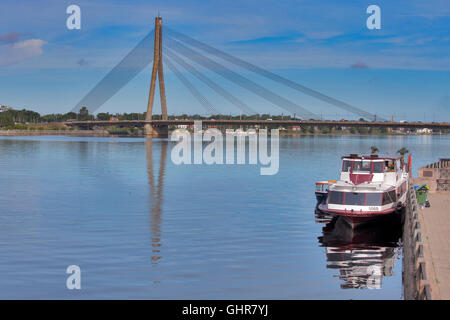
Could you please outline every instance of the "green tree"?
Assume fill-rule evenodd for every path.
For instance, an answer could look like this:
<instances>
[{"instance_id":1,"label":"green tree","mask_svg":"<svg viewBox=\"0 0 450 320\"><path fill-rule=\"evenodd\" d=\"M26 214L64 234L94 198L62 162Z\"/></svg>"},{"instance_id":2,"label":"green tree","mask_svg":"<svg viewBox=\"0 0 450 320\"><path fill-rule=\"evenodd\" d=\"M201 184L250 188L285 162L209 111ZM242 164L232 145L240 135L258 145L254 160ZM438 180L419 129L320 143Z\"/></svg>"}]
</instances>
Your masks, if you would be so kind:
<instances>
[{"instance_id":1,"label":"green tree","mask_svg":"<svg viewBox=\"0 0 450 320\"><path fill-rule=\"evenodd\" d=\"M89 115L89 111L86 106L82 106L80 110L79 109L78 120L85 121L89 120L93 120L93 115Z\"/></svg>"},{"instance_id":2,"label":"green tree","mask_svg":"<svg viewBox=\"0 0 450 320\"><path fill-rule=\"evenodd\" d=\"M371 152L372 154L376 154L379 150L376 146L371 146Z\"/></svg>"},{"instance_id":3,"label":"green tree","mask_svg":"<svg viewBox=\"0 0 450 320\"><path fill-rule=\"evenodd\" d=\"M108 113L110 112L106 113L98 113L97 115L97 119L99 120L106 121L110 119L111 117L112 116Z\"/></svg>"},{"instance_id":4,"label":"green tree","mask_svg":"<svg viewBox=\"0 0 450 320\"><path fill-rule=\"evenodd\" d=\"M65 121L71 119L75 119L77 118L77 114L74 112L68 112L70 113L65 113L67 114L63 115L63 121Z\"/></svg>"},{"instance_id":5,"label":"green tree","mask_svg":"<svg viewBox=\"0 0 450 320\"><path fill-rule=\"evenodd\" d=\"M13 127L15 123L14 122L13 117L10 111L0 112L0 127Z\"/></svg>"}]
</instances>

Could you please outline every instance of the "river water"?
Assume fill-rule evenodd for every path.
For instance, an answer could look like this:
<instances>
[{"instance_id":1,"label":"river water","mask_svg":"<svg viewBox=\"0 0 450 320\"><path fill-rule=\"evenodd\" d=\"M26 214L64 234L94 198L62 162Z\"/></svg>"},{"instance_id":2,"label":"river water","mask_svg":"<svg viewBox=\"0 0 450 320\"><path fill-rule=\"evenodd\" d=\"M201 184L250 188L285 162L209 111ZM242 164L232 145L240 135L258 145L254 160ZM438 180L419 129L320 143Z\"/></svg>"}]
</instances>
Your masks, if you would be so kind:
<instances>
[{"instance_id":1,"label":"river water","mask_svg":"<svg viewBox=\"0 0 450 320\"><path fill-rule=\"evenodd\" d=\"M414 173L418 167L448 156L450 136L350 136L280 137L280 163L277 175L261 176L259 165L175 165L171 159L171 151L175 143L157 139L125 138L27 137L0 137L0 298L55 298L193 299L402 299L402 253L398 228L369 229L354 234L340 221L315 214L314 182L320 180L336 179L340 168L340 156L350 153L368 153L372 145L378 146L381 154L393 154L403 146L412 152ZM81 270L81 290L68 290L66 267L77 264Z\"/></svg>"}]
</instances>

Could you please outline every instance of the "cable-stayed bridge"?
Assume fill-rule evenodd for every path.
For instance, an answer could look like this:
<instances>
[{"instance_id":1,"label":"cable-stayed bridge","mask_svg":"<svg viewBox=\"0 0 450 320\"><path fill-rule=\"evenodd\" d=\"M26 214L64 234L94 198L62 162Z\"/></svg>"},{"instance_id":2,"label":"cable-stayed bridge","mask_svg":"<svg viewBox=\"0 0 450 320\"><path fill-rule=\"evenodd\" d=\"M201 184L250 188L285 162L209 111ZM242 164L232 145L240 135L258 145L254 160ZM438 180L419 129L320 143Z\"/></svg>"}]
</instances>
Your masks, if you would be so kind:
<instances>
[{"instance_id":1,"label":"cable-stayed bridge","mask_svg":"<svg viewBox=\"0 0 450 320\"><path fill-rule=\"evenodd\" d=\"M193 120L169 120L168 118L164 77L164 66L168 67L204 110L211 115L228 114L222 110L218 110L208 97L199 90L189 78L195 78L209 88L217 95L247 115L256 115L260 113L256 107L246 104L242 99L209 76L211 73L224 81L239 87L266 101L286 113L294 116L294 121L240 120L204 120L203 123L222 125L246 124L251 125L267 124L289 126L300 125L336 125L336 121L320 121L321 116L306 106L291 100L247 77L244 73L251 73L265 80L303 94L326 103L338 110L350 113L367 121L346 121L342 126L386 127L431 128L450 128L447 124L398 123L390 122L365 110L293 81L227 53L165 26L163 38L162 18L158 16L155 20L155 28L148 34L71 110L78 113L82 107L86 107L92 114L153 61L153 65L145 120L135 121L114 121L113 125L125 125L144 126L146 134L152 136L165 135L169 125L193 123ZM161 107L161 120L152 120L156 81L158 79ZM104 125L112 122L98 121L73 121L66 124L83 127L90 127L94 125ZM225 65L232 65L233 69Z\"/></svg>"}]
</instances>

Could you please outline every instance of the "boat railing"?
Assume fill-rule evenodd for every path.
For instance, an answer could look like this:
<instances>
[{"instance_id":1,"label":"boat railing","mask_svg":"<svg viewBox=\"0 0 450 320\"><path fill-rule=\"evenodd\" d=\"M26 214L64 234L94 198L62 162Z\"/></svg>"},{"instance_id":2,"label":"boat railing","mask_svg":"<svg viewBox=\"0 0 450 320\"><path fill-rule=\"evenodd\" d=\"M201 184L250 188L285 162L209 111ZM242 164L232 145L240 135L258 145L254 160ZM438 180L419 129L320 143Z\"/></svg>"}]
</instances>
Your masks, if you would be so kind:
<instances>
[{"instance_id":1,"label":"boat railing","mask_svg":"<svg viewBox=\"0 0 450 320\"><path fill-rule=\"evenodd\" d=\"M329 185L333 184L337 182L336 180L330 180L328 181L319 181L315 183L316 187L316 192L328 192L328 189Z\"/></svg>"}]
</instances>

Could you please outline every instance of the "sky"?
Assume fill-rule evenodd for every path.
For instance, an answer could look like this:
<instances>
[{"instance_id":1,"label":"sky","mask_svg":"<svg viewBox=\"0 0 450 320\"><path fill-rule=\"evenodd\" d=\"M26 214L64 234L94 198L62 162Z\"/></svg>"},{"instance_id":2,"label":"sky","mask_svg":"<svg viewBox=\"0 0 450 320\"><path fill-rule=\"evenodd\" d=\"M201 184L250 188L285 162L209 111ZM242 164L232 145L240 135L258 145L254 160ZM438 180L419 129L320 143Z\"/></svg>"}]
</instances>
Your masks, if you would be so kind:
<instances>
[{"instance_id":1,"label":"sky","mask_svg":"<svg viewBox=\"0 0 450 320\"><path fill-rule=\"evenodd\" d=\"M167 26L231 54L318 91L388 119L414 121L450 121L450 3L446 0L371 1L287 0L280 1L254 0L227 1L187 0L166 1L130 0L126 1L36 0L1 0L0 8L0 103L17 109L28 108L44 114L69 112L126 54L154 28L154 18L159 14L163 19L163 30ZM147 103L151 70L151 64L105 103L97 112L145 112ZM358 117L321 101L242 71L243 75L289 99L326 119ZM207 113L165 65L166 94L169 114ZM290 114L253 94L205 71L207 75L260 113ZM240 111L190 76L186 75L222 114L239 114ZM68 30L66 8L73 3L81 8L81 30ZM366 25L368 5L377 4L381 10L381 29L369 30ZM159 113L159 101L157 93L154 110Z\"/></svg>"}]
</instances>

